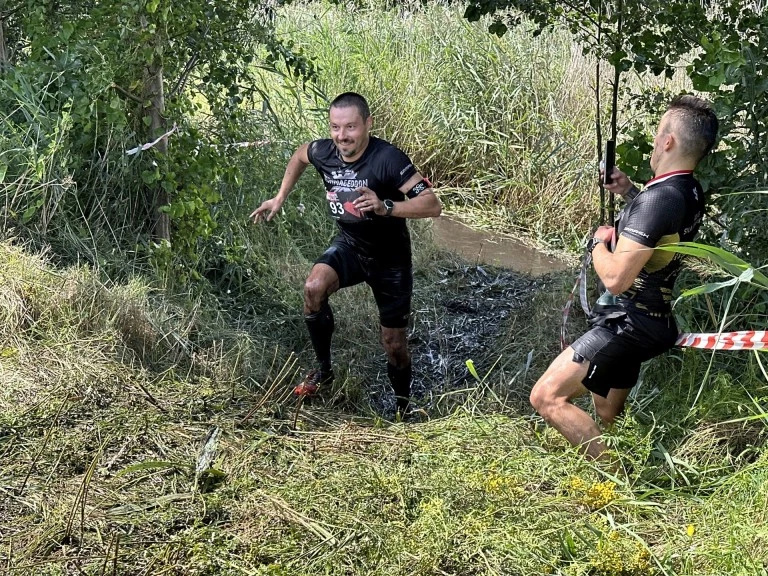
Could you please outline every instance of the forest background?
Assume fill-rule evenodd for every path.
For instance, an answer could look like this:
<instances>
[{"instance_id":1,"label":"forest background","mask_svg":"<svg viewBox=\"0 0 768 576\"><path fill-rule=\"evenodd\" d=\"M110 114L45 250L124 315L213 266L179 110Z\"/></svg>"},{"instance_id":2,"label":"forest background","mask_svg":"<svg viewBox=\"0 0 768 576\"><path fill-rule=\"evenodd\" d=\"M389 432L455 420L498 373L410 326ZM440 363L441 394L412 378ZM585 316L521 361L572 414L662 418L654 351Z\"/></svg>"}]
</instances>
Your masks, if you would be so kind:
<instances>
[{"instance_id":1,"label":"forest background","mask_svg":"<svg viewBox=\"0 0 768 576\"><path fill-rule=\"evenodd\" d=\"M574 272L535 279L459 261L434 244L430 222L414 222L417 286L412 342L419 365L419 422L391 424L373 305L363 288L337 295L339 379L319 403L299 407L289 391L310 359L301 313L301 285L314 257L333 235L316 176L305 176L275 223L253 227L246 216L277 189L287 159L300 143L326 134L327 101L340 91L357 90L370 98L376 134L400 145L435 183L447 212L476 226L503 231L575 263L587 234L613 209L594 182L603 140L616 137L619 165L638 182L647 180L651 133L669 97L686 90L709 98L721 120L721 143L697 172L709 195L709 215L685 277L676 313L685 332L765 328L768 240L765 202L768 89L768 15L760 1L540 1L296 3L194 0L28 0L0 5L0 180L3 188L0 296L0 570L10 574L768 574L768 457L765 450L768 379L761 351L709 352L678 349L649 364L622 423L608 434L622 464L619 474L589 464L530 413L525 397L558 348L562 310ZM584 325L574 312L572 333Z\"/></svg>"}]
</instances>

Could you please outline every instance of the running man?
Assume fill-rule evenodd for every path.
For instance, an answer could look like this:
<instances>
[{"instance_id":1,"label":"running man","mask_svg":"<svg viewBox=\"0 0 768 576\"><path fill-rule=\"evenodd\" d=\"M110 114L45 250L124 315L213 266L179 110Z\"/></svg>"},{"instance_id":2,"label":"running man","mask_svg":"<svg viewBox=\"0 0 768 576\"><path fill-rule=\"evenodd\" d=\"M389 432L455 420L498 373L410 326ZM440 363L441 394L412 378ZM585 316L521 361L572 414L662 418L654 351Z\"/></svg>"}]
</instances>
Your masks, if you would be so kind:
<instances>
[{"instance_id":1,"label":"running man","mask_svg":"<svg viewBox=\"0 0 768 576\"><path fill-rule=\"evenodd\" d=\"M638 379L641 363L673 347L679 331L671 312L672 289L680 270L682 256L672 252L652 250L658 245L694 239L704 214L705 200L701 186L692 174L699 162L714 146L718 129L718 120L708 102L692 96L681 96L672 101L660 122L654 142L650 165L655 177L639 192L624 173L615 168L612 172L613 183L605 186L610 191L623 197L626 203L614 226L600 226L588 244L597 274L609 292L616 296L616 307L594 314L590 319L591 329L558 356L533 387L530 400L537 412L573 445L581 447L590 459L600 459L606 449L599 427L589 414L572 403L573 398L591 392L597 416L609 426L622 411L630 391ZM612 252L610 247L614 238L618 240Z\"/></svg>"},{"instance_id":2,"label":"running man","mask_svg":"<svg viewBox=\"0 0 768 576\"><path fill-rule=\"evenodd\" d=\"M379 312L382 344L388 358L387 373L396 397L397 411L404 416L410 399L412 370L406 332L410 314L413 279L410 236L405 220L440 216L442 208L430 182L419 173L407 155L392 144L370 135L373 120L366 100L359 94L348 92L335 97L329 108L330 138L316 140L299 147L289 160L278 194L265 202L250 215L254 222L272 219L282 206L296 183L309 164L313 165L323 179L330 216L336 221L339 231L331 245L316 261L304 285L304 316L318 364L295 389L297 395L314 395L321 385L329 385L334 379L331 358L331 342L334 329L334 317L328 301L330 295L342 288L365 282L371 287Z\"/></svg>"}]
</instances>

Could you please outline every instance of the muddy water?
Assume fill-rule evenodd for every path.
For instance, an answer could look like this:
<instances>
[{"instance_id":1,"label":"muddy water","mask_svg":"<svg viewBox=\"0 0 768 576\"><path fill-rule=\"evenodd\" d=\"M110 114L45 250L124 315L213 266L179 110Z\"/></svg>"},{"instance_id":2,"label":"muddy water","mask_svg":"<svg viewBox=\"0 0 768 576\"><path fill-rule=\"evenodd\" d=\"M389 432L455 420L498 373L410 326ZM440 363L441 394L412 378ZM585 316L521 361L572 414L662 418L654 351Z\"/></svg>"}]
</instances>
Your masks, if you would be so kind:
<instances>
[{"instance_id":1,"label":"muddy water","mask_svg":"<svg viewBox=\"0 0 768 576\"><path fill-rule=\"evenodd\" d=\"M456 253L472 264L488 264L534 276L538 276L567 269L567 264L527 246L509 237L471 228L460 222L443 216L433 220L433 227L436 244L442 248Z\"/></svg>"}]
</instances>

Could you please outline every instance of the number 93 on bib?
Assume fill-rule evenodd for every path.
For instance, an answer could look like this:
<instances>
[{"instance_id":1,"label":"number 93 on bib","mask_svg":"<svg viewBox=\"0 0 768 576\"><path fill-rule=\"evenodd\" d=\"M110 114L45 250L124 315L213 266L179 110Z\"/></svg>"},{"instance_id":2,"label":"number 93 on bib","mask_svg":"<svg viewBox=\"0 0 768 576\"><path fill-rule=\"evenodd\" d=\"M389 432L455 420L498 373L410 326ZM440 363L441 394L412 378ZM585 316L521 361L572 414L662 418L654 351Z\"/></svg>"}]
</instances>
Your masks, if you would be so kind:
<instances>
[{"instance_id":1,"label":"number 93 on bib","mask_svg":"<svg viewBox=\"0 0 768 576\"><path fill-rule=\"evenodd\" d=\"M354 189L339 186L335 186L331 190L327 191L326 197L328 202L330 216L335 220L346 222L358 222L372 218L370 213L364 213L355 206L354 201L361 195Z\"/></svg>"}]
</instances>

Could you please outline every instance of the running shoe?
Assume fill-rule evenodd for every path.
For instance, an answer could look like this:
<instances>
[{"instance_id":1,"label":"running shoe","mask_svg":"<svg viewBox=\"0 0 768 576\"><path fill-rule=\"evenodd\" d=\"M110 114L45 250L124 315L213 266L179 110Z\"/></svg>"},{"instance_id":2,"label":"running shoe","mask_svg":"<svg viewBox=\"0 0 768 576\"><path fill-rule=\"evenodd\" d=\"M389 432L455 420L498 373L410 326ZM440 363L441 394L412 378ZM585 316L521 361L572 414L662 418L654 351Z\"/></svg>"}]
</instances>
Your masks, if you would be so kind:
<instances>
[{"instance_id":1,"label":"running shoe","mask_svg":"<svg viewBox=\"0 0 768 576\"><path fill-rule=\"evenodd\" d=\"M294 394L297 396L314 396L317 394L318 390L321 385L328 385L332 383L334 379L334 375L332 371L325 373L322 372L318 369L313 369L307 374L302 382L294 388Z\"/></svg>"}]
</instances>

